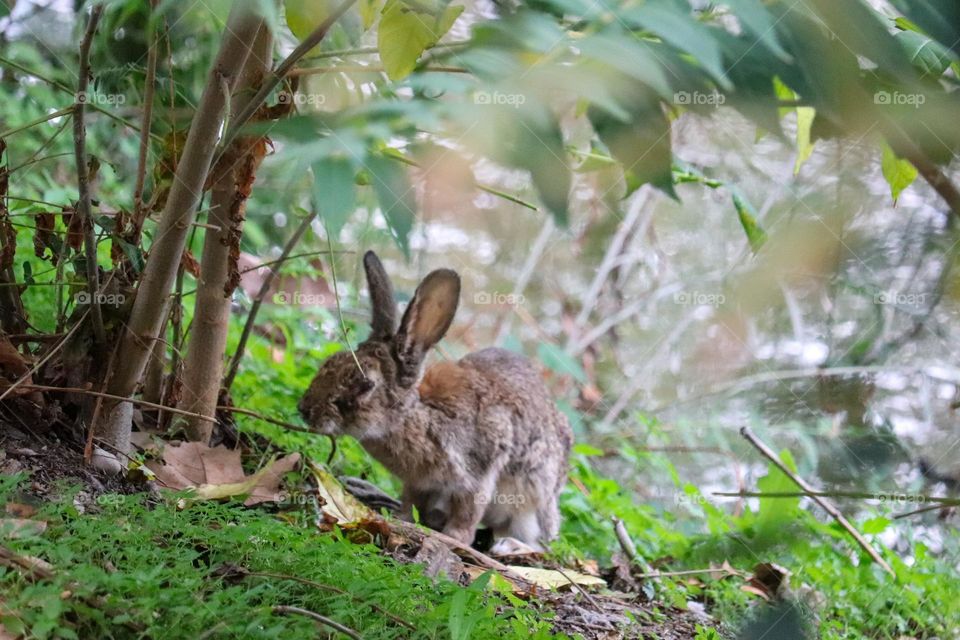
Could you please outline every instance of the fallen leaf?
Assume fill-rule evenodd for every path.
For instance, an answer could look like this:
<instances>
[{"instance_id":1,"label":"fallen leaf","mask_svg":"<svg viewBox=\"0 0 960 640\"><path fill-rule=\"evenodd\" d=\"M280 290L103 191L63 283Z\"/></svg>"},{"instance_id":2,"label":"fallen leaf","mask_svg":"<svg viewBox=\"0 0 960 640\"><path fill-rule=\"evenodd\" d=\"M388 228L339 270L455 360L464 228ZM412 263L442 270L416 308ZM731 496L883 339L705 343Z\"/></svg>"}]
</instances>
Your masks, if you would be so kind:
<instances>
[{"instance_id":1,"label":"fallen leaf","mask_svg":"<svg viewBox=\"0 0 960 640\"><path fill-rule=\"evenodd\" d=\"M324 514L336 519L336 523L341 524L372 519L376 517L375 513L349 493L335 477L319 465L311 464L310 467L318 486L318 495L321 503L320 507Z\"/></svg>"},{"instance_id":2,"label":"fallen leaf","mask_svg":"<svg viewBox=\"0 0 960 640\"><path fill-rule=\"evenodd\" d=\"M36 514L37 510L34 506L27 504L12 502L7 502L4 509L7 514L18 518L30 518Z\"/></svg>"},{"instance_id":3,"label":"fallen leaf","mask_svg":"<svg viewBox=\"0 0 960 640\"><path fill-rule=\"evenodd\" d=\"M248 494L246 506L280 499L279 488L283 475L294 468L299 463L300 455L295 453L272 462L254 474L247 476L242 469L240 451L228 449L224 446L210 447L203 443L188 442L177 445L168 444L163 448L162 461L150 461L146 465L167 489L193 489L197 498L215 500Z\"/></svg>"},{"instance_id":4,"label":"fallen leaf","mask_svg":"<svg viewBox=\"0 0 960 640\"><path fill-rule=\"evenodd\" d=\"M787 586L791 572L785 568L773 563L759 563L754 567L753 574L748 581L748 586L763 593L765 598L769 600L776 599L781 595L783 591Z\"/></svg>"},{"instance_id":5,"label":"fallen leaf","mask_svg":"<svg viewBox=\"0 0 960 640\"><path fill-rule=\"evenodd\" d=\"M557 589L575 584L582 586L606 586L606 582L601 578L570 570L564 569L562 572L554 569L547 569L534 567L516 566L509 566L511 571L526 580L538 586L549 589Z\"/></svg>"}]
</instances>

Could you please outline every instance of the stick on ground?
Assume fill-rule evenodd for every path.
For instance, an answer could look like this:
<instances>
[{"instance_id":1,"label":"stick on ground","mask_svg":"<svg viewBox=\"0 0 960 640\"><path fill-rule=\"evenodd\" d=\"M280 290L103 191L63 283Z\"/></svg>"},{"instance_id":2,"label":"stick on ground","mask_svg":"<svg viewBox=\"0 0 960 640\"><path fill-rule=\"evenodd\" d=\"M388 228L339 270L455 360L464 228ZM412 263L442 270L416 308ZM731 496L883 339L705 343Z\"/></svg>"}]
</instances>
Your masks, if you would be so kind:
<instances>
[{"instance_id":1,"label":"stick on ground","mask_svg":"<svg viewBox=\"0 0 960 640\"><path fill-rule=\"evenodd\" d=\"M896 576L895 572L873 547L843 515L834 505L818 495L815 489L804 480L792 472L768 446L764 443L747 427L742 427L740 431L741 435L774 464L795 484L799 487L816 503L835 519L855 540L873 560L892 576Z\"/></svg>"}]
</instances>

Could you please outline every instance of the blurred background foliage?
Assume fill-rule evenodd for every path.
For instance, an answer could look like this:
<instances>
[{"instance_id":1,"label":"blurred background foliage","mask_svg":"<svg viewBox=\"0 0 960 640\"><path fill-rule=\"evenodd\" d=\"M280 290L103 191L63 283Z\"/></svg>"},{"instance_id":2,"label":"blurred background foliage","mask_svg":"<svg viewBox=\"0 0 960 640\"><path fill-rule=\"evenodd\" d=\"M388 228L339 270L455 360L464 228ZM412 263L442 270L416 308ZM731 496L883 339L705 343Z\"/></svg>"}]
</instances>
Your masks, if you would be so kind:
<instances>
[{"instance_id":1,"label":"blurred background foliage","mask_svg":"<svg viewBox=\"0 0 960 640\"><path fill-rule=\"evenodd\" d=\"M358 257L369 247L382 252L402 299L433 267L452 266L464 277L464 294L457 320L440 351L447 358L495 343L535 357L578 436L572 484L564 495L565 525L557 553L607 559L616 546L610 515L624 519L645 557L677 557L687 566L772 560L791 567L827 637L956 634L957 533L933 511L894 522L923 493L941 493L960 482L956 428L958 313L955 218L960 212L950 168L960 140L957 97L960 9L952 0L798 1L723 0L464 2L360 2L296 71L297 85L272 98L294 102L294 114L263 129L273 142L250 197L242 245L248 271L235 294L229 356L265 272L255 266L275 258L303 219L318 214L268 297L233 391L236 404L294 422L296 401L324 356L364 339L368 315ZM68 293L84 288L84 268L67 249L64 221L58 217L51 246L34 254L36 219L71 205L76 196L69 117L54 114L72 103L81 2L18 2L0 11L0 137L7 142L10 223L19 231L13 271L34 329L60 333L73 310ZM93 87L88 130L102 266L111 262L112 219L131 209L148 41L153 30L161 34L147 198L161 195L215 53L229 4L112 0L92 49ZM841 532L800 499L768 505L710 494L752 488L769 471L735 434L745 424L793 455L798 472L825 489L899 492L905 500L854 502L847 506L889 552L902 581L891 588L864 557L853 563ZM281 7L263 2L278 35L277 58L288 53L337 3L288 0ZM722 614L742 610L749 596L719 580L671 584L677 603L706 594ZM342 442L333 466L390 487L393 480L352 442ZM243 426L279 443L326 459L330 444L244 419ZM184 321L168 330L173 350L182 346L193 303L184 304ZM142 246L117 246L136 265L149 253L151 222ZM196 286L187 268L179 291L185 301ZM198 227L189 246L199 256L204 229Z\"/></svg>"}]
</instances>

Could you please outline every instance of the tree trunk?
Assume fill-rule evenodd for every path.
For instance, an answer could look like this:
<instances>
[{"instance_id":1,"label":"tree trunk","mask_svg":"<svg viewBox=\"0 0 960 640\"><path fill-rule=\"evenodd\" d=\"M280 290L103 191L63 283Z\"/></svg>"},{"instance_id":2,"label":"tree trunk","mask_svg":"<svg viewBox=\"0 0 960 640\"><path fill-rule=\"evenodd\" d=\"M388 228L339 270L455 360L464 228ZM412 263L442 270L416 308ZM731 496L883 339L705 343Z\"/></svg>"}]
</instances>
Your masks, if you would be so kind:
<instances>
[{"instance_id":1,"label":"tree trunk","mask_svg":"<svg viewBox=\"0 0 960 640\"><path fill-rule=\"evenodd\" d=\"M236 81L250 51L249 47L264 24L263 16L258 12L256 0L244 0L233 3L217 57L209 75L176 170L175 178L159 223L129 320L117 347L116 365L106 387L107 394L130 398L139 383L163 322L163 314L182 256L188 232L193 222L216 146L218 133L223 124L226 99L231 86ZM105 400L94 430L95 437L111 451L96 448L92 463L103 470L118 472L122 467L116 454L125 455L129 450L133 406L130 402Z\"/></svg>"},{"instance_id":2,"label":"tree trunk","mask_svg":"<svg viewBox=\"0 0 960 640\"><path fill-rule=\"evenodd\" d=\"M231 258L231 249L238 250L246 202L256 169L262 156L262 139L238 138L226 152L214 171L214 178L208 222L219 229L208 228L204 240L200 275L195 300L193 321L185 363L182 396L178 406L181 410L215 418L223 371L232 293L236 285L236 254ZM273 38L265 25L258 34L231 99L232 117L243 109L256 92L270 68ZM191 441L209 442L214 423L197 417L183 417L178 420Z\"/></svg>"}]
</instances>

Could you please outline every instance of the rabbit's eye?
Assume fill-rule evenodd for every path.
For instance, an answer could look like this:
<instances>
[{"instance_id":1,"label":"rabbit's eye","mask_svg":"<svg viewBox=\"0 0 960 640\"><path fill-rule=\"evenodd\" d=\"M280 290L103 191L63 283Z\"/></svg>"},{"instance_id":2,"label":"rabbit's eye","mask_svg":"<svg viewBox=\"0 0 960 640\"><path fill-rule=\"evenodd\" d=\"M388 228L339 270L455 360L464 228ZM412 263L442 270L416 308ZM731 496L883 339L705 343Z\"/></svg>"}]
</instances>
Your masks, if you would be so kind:
<instances>
[{"instance_id":1,"label":"rabbit's eye","mask_svg":"<svg viewBox=\"0 0 960 640\"><path fill-rule=\"evenodd\" d=\"M337 409L342 415L355 408L355 402L353 398L343 397L335 399L334 404Z\"/></svg>"}]
</instances>

